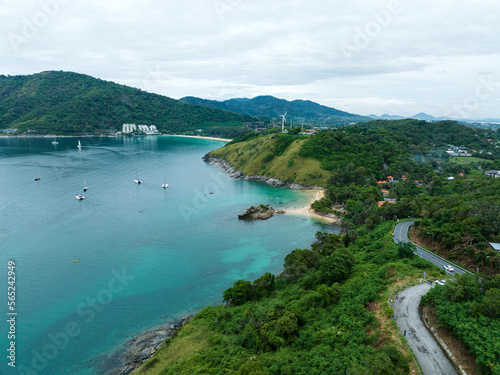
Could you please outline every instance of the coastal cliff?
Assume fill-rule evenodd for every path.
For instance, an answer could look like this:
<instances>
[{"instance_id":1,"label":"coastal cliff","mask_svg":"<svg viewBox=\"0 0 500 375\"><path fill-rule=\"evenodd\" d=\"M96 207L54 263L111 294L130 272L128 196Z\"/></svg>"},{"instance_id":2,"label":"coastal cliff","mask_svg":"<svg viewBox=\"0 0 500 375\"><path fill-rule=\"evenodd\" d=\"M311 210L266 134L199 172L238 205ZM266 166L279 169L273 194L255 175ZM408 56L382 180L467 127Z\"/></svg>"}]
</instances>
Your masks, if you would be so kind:
<instances>
[{"instance_id":1,"label":"coastal cliff","mask_svg":"<svg viewBox=\"0 0 500 375\"><path fill-rule=\"evenodd\" d=\"M249 140L228 143L223 147L212 151L203 157L204 160L224 170L232 177L266 182L274 186L286 187L294 189L300 189L306 187L324 187L332 173L323 169L319 160L301 156L302 147L310 138L306 136L282 134L270 134L268 135L261 135Z\"/></svg>"},{"instance_id":2,"label":"coastal cliff","mask_svg":"<svg viewBox=\"0 0 500 375\"><path fill-rule=\"evenodd\" d=\"M242 179L260 181L265 182L273 186L278 187L286 187L292 189L297 190L305 188L305 186L297 183L288 181L284 181L278 178L262 175L245 175L243 172L232 167L230 163L222 159L212 156L208 153L202 157L202 160L209 163L226 172L231 177L237 179Z\"/></svg>"}]
</instances>

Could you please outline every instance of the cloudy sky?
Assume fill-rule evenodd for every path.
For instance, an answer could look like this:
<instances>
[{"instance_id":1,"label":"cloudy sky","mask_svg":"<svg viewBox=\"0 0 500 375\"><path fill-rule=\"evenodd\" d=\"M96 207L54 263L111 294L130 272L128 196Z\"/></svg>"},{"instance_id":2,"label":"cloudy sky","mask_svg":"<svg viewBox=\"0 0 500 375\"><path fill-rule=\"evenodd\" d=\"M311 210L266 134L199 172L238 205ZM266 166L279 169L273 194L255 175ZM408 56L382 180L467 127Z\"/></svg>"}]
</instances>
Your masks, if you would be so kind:
<instances>
[{"instance_id":1,"label":"cloudy sky","mask_svg":"<svg viewBox=\"0 0 500 375\"><path fill-rule=\"evenodd\" d=\"M308 99L343 110L364 115L389 113L409 116L419 112L458 118L500 118L500 0L353 0L349 1L329 0L185 0L181 1L127 0L35 0L7 0L0 3L0 75L31 74L48 70L74 71L176 98L190 95L215 100L262 95L271 95L289 100Z\"/></svg>"}]
</instances>

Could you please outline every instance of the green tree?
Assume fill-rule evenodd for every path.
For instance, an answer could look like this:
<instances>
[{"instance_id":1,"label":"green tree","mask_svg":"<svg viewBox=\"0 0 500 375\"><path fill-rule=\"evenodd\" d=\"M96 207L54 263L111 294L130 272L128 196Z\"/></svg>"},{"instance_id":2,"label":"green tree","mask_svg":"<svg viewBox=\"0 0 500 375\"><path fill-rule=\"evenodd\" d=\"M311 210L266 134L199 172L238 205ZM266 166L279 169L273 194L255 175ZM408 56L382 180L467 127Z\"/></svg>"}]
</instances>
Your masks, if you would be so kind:
<instances>
[{"instance_id":1,"label":"green tree","mask_svg":"<svg viewBox=\"0 0 500 375\"><path fill-rule=\"evenodd\" d=\"M250 281L238 280L233 285L233 287L229 288L223 292L223 302L224 302L231 306L238 306L243 304L251 299L252 295L252 284Z\"/></svg>"}]
</instances>

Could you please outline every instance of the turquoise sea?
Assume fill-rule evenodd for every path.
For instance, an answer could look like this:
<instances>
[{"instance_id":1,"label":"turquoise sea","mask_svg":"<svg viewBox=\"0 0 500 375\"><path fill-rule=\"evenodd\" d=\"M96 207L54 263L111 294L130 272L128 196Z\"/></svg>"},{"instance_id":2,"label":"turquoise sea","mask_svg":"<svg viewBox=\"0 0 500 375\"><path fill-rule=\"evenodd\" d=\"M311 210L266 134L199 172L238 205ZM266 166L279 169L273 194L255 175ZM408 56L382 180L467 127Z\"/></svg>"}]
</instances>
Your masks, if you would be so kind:
<instances>
[{"instance_id":1,"label":"turquoise sea","mask_svg":"<svg viewBox=\"0 0 500 375\"><path fill-rule=\"evenodd\" d=\"M233 179L200 159L206 152L224 145L222 141L161 136L125 138L57 138L58 144L52 144L53 138L0 138L0 284L0 311L3 316L0 332L2 350L0 374L105 374L114 365L108 359L129 339L143 330L152 328L186 313L199 311L203 306L220 303L223 291L239 279L253 280L268 271L276 274L281 271L284 257L293 249L309 247L317 231L339 232L337 228L305 217L289 215L278 215L266 221L240 222L236 216L252 204L268 203L276 207L303 206L309 197L301 192L272 187L262 183ZM8 315L8 261L15 261L15 325L8 322L14 315ZM9 366L10 341L15 341L15 369ZM88 188L82 201L75 199L85 183ZM7 337L13 325L15 340ZM140 185L133 183L136 176L144 182ZM163 182L169 183L168 190L161 187ZM81 149L76 148L79 139L82 145Z\"/></svg>"}]
</instances>

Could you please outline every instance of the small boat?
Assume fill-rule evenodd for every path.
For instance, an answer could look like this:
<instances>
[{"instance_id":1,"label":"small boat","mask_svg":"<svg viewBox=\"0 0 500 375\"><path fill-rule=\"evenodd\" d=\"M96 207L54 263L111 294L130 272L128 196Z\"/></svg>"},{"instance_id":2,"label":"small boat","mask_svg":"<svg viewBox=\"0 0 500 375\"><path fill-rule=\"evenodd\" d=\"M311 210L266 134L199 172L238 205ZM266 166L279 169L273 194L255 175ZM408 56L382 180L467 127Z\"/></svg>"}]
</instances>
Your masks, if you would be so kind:
<instances>
[{"instance_id":1,"label":"small boat","mask_svg":"<svg viewBox=\"0 0 500 375\"><path fill-rule=\"evenodd\" d=\"M40 179L39 175L38 177L37 175L34 179L34 181L39 181Z\"/></svg>"},{"instance_id":2,"label":"small boat","mask_svg":"<svg viewBox=\"0 0 500 375\"><path fill-rule=\"evenodd\" d=\"M75 199L81 200L85 199L84 195L83 194L79 194L75 196L77 198Z\"/></svg>"},{"instance_id":3,"label":"small boat","mask_svg":"<svg viewBox=\"0 0 500 375\"><path fill-rule=\"evenodd\" d=\"M81 260L77 259L79 260L73 260L74 263L77 263Z\"/></svg>"},{"instance_id":4,"label":"small boat","mask_svg":"<svg viewBox=\"0 0 500 375\"><path fill-rule=\"evenodd\" d=\"M51 143L54 145L60 144L59 143L56 139L56 137L54 137L54 139Z\"/></svg>"},{"instance_id":5,"label":"small boat","mask_svg":"<svg viewBox=\"0 0 500 375\"><path fill-rule=\"evenodd\" d=\"M163 183L162 186L162 188L168 188L169 186L169 184L167 183Z\"/></svg>"},{"instance_id":6,"label":"small boat","mask_svg":"<svg viewBox=\"0 0 500 375\"><path fill-rule=\"evenodd\" d=\"M137 173L136 175L136 179L134 179L134 182L137 184L141 184L142 183L142 179L141 181L137 176Z\"/></svg>"},{"instance_id":7,"label":"small boat","mask_svg":"<svg viewBox=\"0 0 500 375\"><path fill-rule=\"evenodd\" d=\"M80 150L82 146L80 140L78 140L78 145L77 146Z\"/></svg>"},{"instance_id":8,"label":"small boat","mask_svg":"<svg viewBox=\"0 0 500 375\"><path fill-rule=\"evenodd\" d=\"M83 193L84 191L85 193L88 189L85 182L85 178L84 181Z\"/></svg>"}]
</instances>

